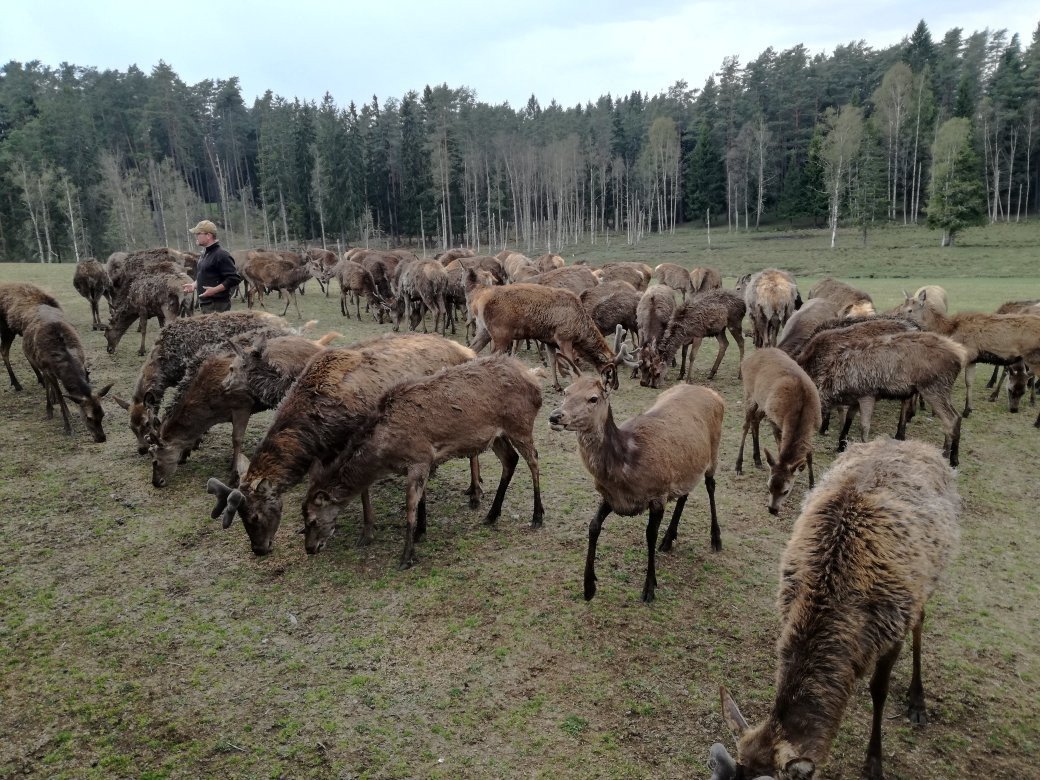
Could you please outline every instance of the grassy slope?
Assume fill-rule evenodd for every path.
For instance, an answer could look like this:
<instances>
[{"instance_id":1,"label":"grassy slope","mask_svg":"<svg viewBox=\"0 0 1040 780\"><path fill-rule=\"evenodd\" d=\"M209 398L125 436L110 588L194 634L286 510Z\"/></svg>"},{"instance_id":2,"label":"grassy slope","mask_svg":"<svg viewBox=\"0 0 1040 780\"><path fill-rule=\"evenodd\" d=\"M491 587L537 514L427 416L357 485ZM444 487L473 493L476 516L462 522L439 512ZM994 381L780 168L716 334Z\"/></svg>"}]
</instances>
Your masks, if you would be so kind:
<instances>
[{"instance_id":1,"label":"grassy slope","mask_svg":"<svg viewBox=\"0 0 1040 780\"><path fill-rule=\"evenodd\" d=\"M0 558L0 774L51 777L341 776L346 777L702 777L709 744L720 739L731 744L718 713L717 684L725 681L751 719L764 715L772 689L776 567L805 486L801 484L778 520L765 513L765 476L753 469L732 473L742 416L734 348L713 384L728 400L718 493L725 550L710 553L704 490L691 495L675 552L660 557L658 600L649 608L637 602L645 561L641 520L608 518L599 549L600 594L587 605L579 593L587 521L597 502L572 436L537 427L547 514L543 531L529 531L530 478L518 468L498 529L485 529L465 506L466 465L446 464L430 484L430 535L419 547L420 565L405 573L396 571L403 495L396 480L377 489L378 540L364 551L351 546L359 512L352 507L330 549L311 560L295 535L300 491L290 493L274 554L254 560L239 526L225 533L210 519L204 479L226 471L229 429L217 428L164 492L150 487L148 462L136 455L120 409L108 403L108 444L90 444L78 419L71 440L43 416L43 397L16 343L11 355L26 392L1 391L5 420L0 502L7 508ZM901 694L909 680L909 653L897 664L885 727L886 766L890 777L1028 776L1040 747L1038 657L1040 540L1035 532L1037 431L1030 426L1035 410L1016 416L980 398L965 425L959 483L965 502L961 553L930 607L923 667L932 723L914 730L901 717ZM773 264L796 271L802 284L827 273L857 278L883 308L897 302L901 288L942 280L956 308L991 309L1004 300L1039 296L1035 226L969 231L959 247L940 253L935 234L914 230L873 233L870 246L828 251L824 234L729 237L716 231L710 260L730 277ZM89 308L71 289L71 266L0 267L0 280L32 280L55 292L76 323L91 356L96 387L111 381L128 394L139 363L133 332L110 358L100 334L89 332ZM702 231L565 252L568 257L706 263ZM857 777L869 727L869 695L861 682L836 741L826 777ZM312 292L301 303L305 313L354 339L382 329L341 320L336 302ZM627 380L613 403L621 420L649 405L655 394ZM910 434L941 443L938 422L924 415L913 421ZM882 404L874 426L879 436L895 429L891 404ZM259 442L269 412L250 425L249 447ZM715 348L706 344L695 371L701 381ZM497 482L498 465L484 456L486 489ZM821 470L832 459L832 440L819 440ZM541 414L546 417L558 397L549 390Z\"/></svg>"}]
</instances>

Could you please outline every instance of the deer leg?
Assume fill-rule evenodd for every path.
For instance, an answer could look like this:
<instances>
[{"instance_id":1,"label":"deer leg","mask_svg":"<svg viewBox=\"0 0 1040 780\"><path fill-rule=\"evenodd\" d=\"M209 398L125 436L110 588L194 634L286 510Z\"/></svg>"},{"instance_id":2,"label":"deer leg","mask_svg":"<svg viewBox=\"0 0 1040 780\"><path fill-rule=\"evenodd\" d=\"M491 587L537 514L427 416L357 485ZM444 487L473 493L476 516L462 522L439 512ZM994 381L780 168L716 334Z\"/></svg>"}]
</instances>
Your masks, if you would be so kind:
<instances>
[{"instance_id":1,"label":"deer leg","mask_svg":"<svg viewBox=\"0 0 1040 780\"><path fill-rule=\"evenodd\" d=\"M370 493L369 489L365 489L361 494L361 498L363 518L362 529L356 542L356 546L366 546L372 543L374 536L374 517L372 509Z\"/></svg>"},{"instance_id":2,"label":"deer leg","mask_svg":"<svg viewBox=\"0 0 1040 780\"><path fill-rule=\"evenodd\" d=\"M752 422L753 460L756 467L761 469L763 466L761 458L760 445L760 426L761 418L756 405L754 416Z\"/></svg>"},{"instance_id":3,"label":"deer leg","mask_svg":"<svg viewBox=\"0 0 1040 780\"><path fill-rule=\"evenodd\" d=\"M807 460L809 484L810 489L814 488L815 484L813 466L813 457L811 450L807 455Z\"/></svg>"},{"instance_id":4,"label":"deer leg","mask_svg":"<svg viewBox=\"0 0 1040 780\"><path fill-rule=\"evenodd\" d=\"M70 421L69 412L64 396L56 381L52 380L53 383L54 393L57 398L61 410L64 426L64 431L66 435L72 435L72 429Z\"/></svg>"},{"instance_id":5,"label":"deer leg","mask_svg":"<svg viewBox=\"0 0 1040 780\"><path fill-rule=\"evenodd\" d=\"M9 356L10 348L16 334L4 324L3 327L0 327L0 352L2 355L4 363L8 371L11 384L15 391L21 391L22 387L16 377L13 371Z\"/></svg>"},{"instance_id":6,"label":"deer leg","mask_svg":"<svg viewBox=\"0 0 1040 780\"><path fill-rule=\"evenodd\" d=\"M47 381L44 385L46 408L46 419L53 419L54 396L51 384Z\"/></svg>"},{"instance_id":7,"label":"deer leg","mask_svg":"<svg viewBox=\"0 0 1040 780\"><path fill-rule=\"evenodd\" d=\"M861 420L861 441L865 442L869 440L873 412L876 400L873 396L859 398L859 405Z\"/></svg>"},{"instance_id":8,"label":"deer leg","mask_svg":"<svg viewBox=\"0 0 1040 780\"><path fill-rule=\"evenodd\" d=\"M744 448L747 435L752 423L752 419L757 409L757 405L751 404L746 411L742 434L741 442L738 451L737 460L735 466L735 472L741 475L743 460Z\"/></svg>"},{"instance_id":9,"label":"deer leg","mask_svg":"<svg viewBox=\"0 0 1040 780\"><path fill-rule=\"evenodd\" d=\"M714 378L728 348L728 340L726 336L725 329L724 331L719 332L716 337L719 343L719 350L714 363L707 377L708 381Z\"/></svg>"},{"instance_id":10,"label":"deer leg","mask_svg":"<svg viewBox=\"0 0 1040 780\"><path fill-rule=\"evenodd\" d=\"M417 509L417 523L412 537L416 543L425 537L427 529L427 506L426 497L424 492Z\"/></svg>"},{"instance_id":11,"label":"deer leg","mask_svg":"<svg viewBox=\"0 0 1040 780\"><path fill-rule=\"evenodd\" d=\"M959 462L959 445L961 425L961 419L957 413L948 394L929 389L921 394L925 399L931 405L942 422L944 430L944 438L943 455L948 456L952 467L956 467Z\"/></svg>"},{"instance_id":12,"label":"deer leg","mask_svg":"<svg viewBox=\"0 0 1040 780\"><path fill-rule=\"evenodd\" d=\"M282 317L285 317L288 309L291 302L290 296L285 296L285 308L284 306ZM279 289L279 294L283 293Z\"/></svg>"},{"instance_id":13,"label":"deer leg","mask_svg":"<svg viewBox=\"0 0 1040 780\"><path fill-rule=\"evenodd\" d=\"M506 438L499 436L492 441L492 448L502 465L502 472L499 484L492 504L483 522L487 525L493 525L500 515L505 493L511 480L520 456Z\"/></svg>"},{"instance_id":14,"label":"deer leg","mask_svg":"<svg viewBox=\"0 0 1040 780\"><path fill-rule=\"evenodd\" d=\"M688 382L692 380L693 368L694 362L701 346L703 338L697 337L690 342L689 349L689 357L686 378Z\"/></svg>"},{"instance_id":15,"label":"deer leg","mask_svg":"<svg viewBox=\"0 0 1040 780\"><path fill-rule=\"evenodd\" d=\"M974 378L976 363L969 363L964 370L964 379L966 391L965 406L961 416L965 418L969 417L972 410L971 401L971 392Z\"/></svg>"},{"instance_id":16,"label":"deer leg","mask_svg":"<svg viewBox=\"0 0 1040 780\"><path fill-rule=\"evenodd\" d=\"M231 413L232 431L232 441L231 484L237 486L237 467L238 459L243 450L244 438L250 415L250 409L236 409Z\"/></svg>"},{"instance_id":17,"label":"deer leg","mask_svg":"<svg viewBox=\"0 0 1040 780\"><path fill-rule=\"evenodd\" d=\"M995 366L992 378L986 386L988 388L993 386L994 389L987 399L991 402L996 401L1007 376L1007 366ZM994 378L997 377L998 371L1000 371L999 379L996 380L996 386L994 387Z\"/></svg>"},{"instance_id":18,"label":"deer leg","mask_svg":"<svg viewBox=\"0 0 1040 780\"><path fill-rule=\"evenodd\" d=\"M341 291L340 302L341 315L350 320L350 317L348 311L348 304L347 295L345 291Z\"/></svg>"},{"instance_id":19,"label":"deer leg","mask_svg":"<svg viewBox=\"0 0 1040 780\"><path fill-rule=\"evenodd\" d=\"M523 437L518 436L510 439L514 447L524 459L530 470L532 478L534 498L531 526L536 529L543 525L544 512L540 492L539 468L537 451L532 440L528 438L529 433L525 433Z\"/></svg>"},{"instance_id":20,"label":"deer leg","mask_svg":"<svg viewBox=\"0 0 1040 780\"><path fill-rule=\"evenodd\" d=\"M607 501L603 500L589 525L589 537L584 574L584 598L587 602L594 597L596 592L595 557L597 544L603 523L612 510L611 506Z\"/></svg>"},{"instance_id":21,"label":"deer leg","mask_svg":"<svg viewBox=\"0 0 1040 780\"><path fill-rule=\"evenodd\" d=\"M885 702L887 698L891 671L899 655L902 646L901 642L896 644L878 659L870 684L870 689L873 707L872 720L872 729L864 769L864 775L871 780L883 780L881 741L881 727Z\"/></svg>"},{"instance_id":22,"label":"deer leg","mask_svg":"<svg viewBox=\"0 0 1040 780\"><path fill-rule=\"evenodd\" d=\"M739 353L738 372L737 378L742 380L742 361L743 363L745 349L744 340L739 323L737 326L730 329L731 334L733 335L734 339L738 346Z\"/></svg>"},{"instance_id":23,"label":"deer leg","mask_svg":"<svg viewBox=\"0 0 1040 780\"><path fill-rule=\"evenodd\" d=\"M908 716L912 724L921 725L928 723L923 686L921 676L921 654L922 632L924 617L924 611L922 607L921 613L913 628L913 667L912 678L908 692L909 703L908 708Z\"/></svg>"},{"instance_id":24,"label":"deer leg","mask_svg":"<svg viewBox=\"0 0 1040 780\"><path fill-rule=\"evenodd\" d=\"M686 368L687 355L689 348L689 344L683 344L680 351L681 359L681 363L678 378L678 380L682 380L686 375L687 366ZM670 365L674 367L675 363L674 354Z\"/></svg>"},{"instance_id":25,"label":"deer leg","mask_svg":"<svg viewBox=\"0 0 1040 780\"><path fill-rule=\"evenodd\" d=\"M646 538L648 558L646 576L641 597L642 602L647 603L655 599L655 589L657 584L655 562L656 541L659 528L664 512L664 505L657 501L651 501L649 509L649 516L646 531Z\"/></svg>"},{"instance_id":26,"label":"deer leg","mask_svg":"<svg viewBox=\"0 0 1040 780\"><path fill-rule=\"evenodd\" d=\"M711 545L713 550L717 552L722 550L721 533L718 521L715 497L715 479L713 474L706 473L704 477L705 488L709 499L711 526Z\"/></svg>"},{"instance_id":27,"label":"deer leg","mask_svg":"<svg viewBox=\"0 0 1040 780\"><path fill-rule=\"evenodd\" d=\"M480 466L478 456L470 456L470 462L471 482L464 494L470 496L469 505L469 509L475 509L479 507L483 492L481 487Z\"/></svg>"},{"instance_id":28,"label":"deer leg","mask_svg":"<svg viewBox=\"0 0 1040 780\"><path fill-rule=\"evenodd\" d=\"M856 407L850 404L846 409L845 417L842 428L839 434L838 441L837 452L843 452L847 448L848 442L848 437L853 421L855 417Z\"/></svg>"},{"instance_id":29,"label":"deer leg","mask_svg":"<svg viewBox=\"0 0 1040 780\"><path fill-rule=\"evenodd\" d=\"M677 533L678 525L689 494L684 494L678 497L669 525L663 538L658 548L658 551L667 552L672 550L674 540L677 538Z\"/></svg>"},{"instance_id":30,"label":"deer leg","mask_svg":"<svg viewBox=\"0 0 1040 780\"><path fill-rule=\"evenodd\" d=\"M141 343L138 352L139 356L144 356L146 353L145 347L147 330L147 322L148 320L147 313L143 313L140 318Z\"/></svg>"},{"instance_id":31,"label":"deer leg","mask_svg":"<svg viewBox=\"0 0 1040 780\"><path fill-rule=\"evenodd\" d=\"M407 504L406 525L404 531L404 545L399 566L401 570L409 568L417 562L414 547L414 538L417 525L419 506L424 496L426 481L429 475L429 468L423 464L409 469L407 495Z\"/></svg>"},{"instance_id":32,"label":"deer leg","mask_svg":"<svg viewBox=\"0 0 1040 780\"><path fill-rule=\"evenodd\" d=\"M985 387L988 388L993 388L995 384L998 380L998 373L1002 367L995 365L991 377ZM998 392L994 392L993 397L990 398L990 400L994 400ZM999 391L999 384L997 387L997 391ZM999 379L1002 383L1003 378Z\"/></svg>"}]
</instances>

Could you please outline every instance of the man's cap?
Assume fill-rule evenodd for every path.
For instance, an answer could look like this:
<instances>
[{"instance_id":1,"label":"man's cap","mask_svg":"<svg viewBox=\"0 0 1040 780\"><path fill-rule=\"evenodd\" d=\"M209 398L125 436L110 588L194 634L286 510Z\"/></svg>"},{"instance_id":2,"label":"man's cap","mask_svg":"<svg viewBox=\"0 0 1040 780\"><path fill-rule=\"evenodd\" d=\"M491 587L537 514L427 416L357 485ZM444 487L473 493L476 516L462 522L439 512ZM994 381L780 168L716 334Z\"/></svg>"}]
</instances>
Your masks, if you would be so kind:
<instances>
[{"instance_id":1,"label":"man's cap","mask_svg":"<svg viewBox=\"0 0 1040 780\"><path fill-rule=\"evenodd\" d=\"M217 236L217 226L212 222L208 220L201 221L193 228L189 232L194 234L207 233Z\"/></svg>"}]
</instances>

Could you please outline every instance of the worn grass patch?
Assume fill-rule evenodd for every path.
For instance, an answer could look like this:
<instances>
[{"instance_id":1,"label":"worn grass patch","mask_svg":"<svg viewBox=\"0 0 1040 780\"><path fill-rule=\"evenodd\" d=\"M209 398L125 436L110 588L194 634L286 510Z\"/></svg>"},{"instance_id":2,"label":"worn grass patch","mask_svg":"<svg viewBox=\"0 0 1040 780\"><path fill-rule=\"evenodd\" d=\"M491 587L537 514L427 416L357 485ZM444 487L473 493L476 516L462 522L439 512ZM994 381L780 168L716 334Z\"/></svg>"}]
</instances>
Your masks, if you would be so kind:
<instances>
[{"instance_id":1,"label":"worn grass patch","mask_svg":"<svg viewBox=\"0 0 1040 780\"><path fill-rule=\"evenodd\" d=\"M373 497L379 522L373 546L354 548L361 510L350 506L329 549L311 559L296 537L301 489L290 492L273 555L254 559L239 525L224 533L211 519L204 480L228 471L229 429L216 428L164 491L150 486L150 464L135 452L123 411L106 402L108 443L92 444L76 418L72 438L44 416L44 400L16 341L11 357L26 391L0 390L4 419L0 501L6 509L0 559L0 777L482 777L653 778L704 777L708 746L719 739L732 745L718 711L717 685L725 682L751 718L765 715L773 687L777 564L806 485L802 482L778 519L766 514L765 475L753 468L733 474L742 410L733 349L712 384L728 401L717 491L724 551L711 553L704 488L691 495L674 552L658 556L658 600L649 607L638 602L645 564L642 520L609 517L599 544L599 594L588 604L580 596L587 523L598 502L571 435L552 432L544 420L559 398L548 388L537 432L546 507L545 528L532 532L530 474L518 467L498 525L487 529L466 505L467 464L446 464L430 482L430 527L415 568L398 572L404 496L398 479L378 484ZM1040 618L1037 451L1034 409L1015 416L980 397L964 428L959 486L965 501L961 550L928 612L924 674L931 723L912 729L902 716L910 653L897 664L884 728L886 770L892 778L1027 777L1040 750L1040 665L1037 652ZM949 289L953 308L993 309L1005 300L1038 297L1037 226L967 231L952 251L939 251L937 234L919 229L877 231L864 250L852 233L831 253L825 233L713 234L713 253L706 255L702 230L649 238L638 245L565 247L567 257L718 264L729 278L773 264L796 271L803 286L825 274L853 277L884 307L896 304L902 288L938 281ZM89 308L71 289L72 266L4 265L0 279L36 281L58 296L84 338L95 383L129 393L140 362L133 331L110 357L101 334L89 331ZM870 706L866 683L859 684L823 774L839 778L857 777L869 734ZM354 340L383 329L342 319L337 302L310 291L300 301L304 314ZM648 406L657 394L626 379L613 404L620 420ZM936 419L919 414L909 434L939 444L942 433ZM895 431L894 408L883 402L875 419L876 436ZM246 447L254 448L271 416L268 412L251 422ZM702 382L715 348L706 343L693 374ZM485 490L497 483L498 462L485 455ZM832 460L833 439L818 441L820 471Z\"/></svg>"}]
</instances>

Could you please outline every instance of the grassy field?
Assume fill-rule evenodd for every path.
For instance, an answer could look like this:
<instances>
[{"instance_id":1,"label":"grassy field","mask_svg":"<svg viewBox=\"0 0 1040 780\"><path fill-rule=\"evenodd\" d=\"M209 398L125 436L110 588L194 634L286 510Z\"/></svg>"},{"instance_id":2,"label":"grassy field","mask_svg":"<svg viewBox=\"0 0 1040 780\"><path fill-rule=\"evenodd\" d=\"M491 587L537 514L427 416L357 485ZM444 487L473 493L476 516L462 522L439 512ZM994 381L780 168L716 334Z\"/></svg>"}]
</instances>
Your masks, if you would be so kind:
<instances>
[{"instance_id":1,"label":"grassy field","mask_svg":"<svg viewBox=\"0 0 1040 780\"><path fill-rule=\"evenodd\" d=\"M136 454L123 411L106 401L108 443L92 444L77 417L72 438L62 435L60 420L45 421L43 396L16 342L11 358L26 391L0 390L4 420L0 499L5 508L0 555L0 777L676 778L703 777L710 743L733 743L719 713L717 685L726 683L750 720L765 716L773 691L777 564L806 487L803 480L777 519L767 514L764 472L733 473L743 411L733 347L712 384L727 400L718 495L724 550L711 552L704 488L691 495L674 552L659 556L657 602L638 602L645 563L644 520L610 517L599 542L597 597L586 604L580 594L587 528L598 499L577 455L574 434L551 432L545 419L560 397L547 387L537 434L547 516L543 530L529 531L530 476L518 467L498 528L484 528L462 494L469 474L464 462L445 465L429 485L430 529L414 569L397 571L404 497L399 480L388 480L375 490L376 544L360 550L351 545L361 512L354 506L341 519L341 531L321 555L308 558L297 535L301 488L289 493L273 554L254 559L240 524L225 532L209 516L208 476L226 476L231 429L219 426L163 491L150 487L150 462ZM884 729L885 762L889 778L1033 777L1040 746L1040 597L1036 409L1015 416L980 395L964 427L958 483L965 503L960 552L929 607L923 664L931 723L912 728L903 716L903 694L911 676L908 650L896 666ZM953 309L992 309L1005 300L1040 297L1040 227L1029 225L971 230L950 250L939 250L937 233L920 230L875 231L864 249L857 235L843 235L835 252L822 233L728 235L715 230L710 254L702 230L649 238L637 245L567 247L568 260L629 259L718 265L727 277L773 265L795 271L803 290L824 273L855 279L885 309L921 282L946 285ZM55 294L76 324L91 357L93 382L129 394L140 363L132 330L112 357L90 325L89 307L71 288L72 266L5 265L0 279L33 281ZM870 703L866 682L859 683L822 776L857 778L869 735ZM342 319L336 298L322 299L314 286L300 302L305 315L353 340L386 328ZM657 394L626 378L613 403L619 420L646 408ZM941 445L939 421L919 414L909 434ZM879 405L874 435L895 430L894 404ZM833 460L834 437L817 439L818 474ZM255 448L272 413L252 420L246 447ZM694 372L702 382L715 350L706 343ZM485 488L497 482L497 460L483 457Z\"/></svg>"}]
</instances>

